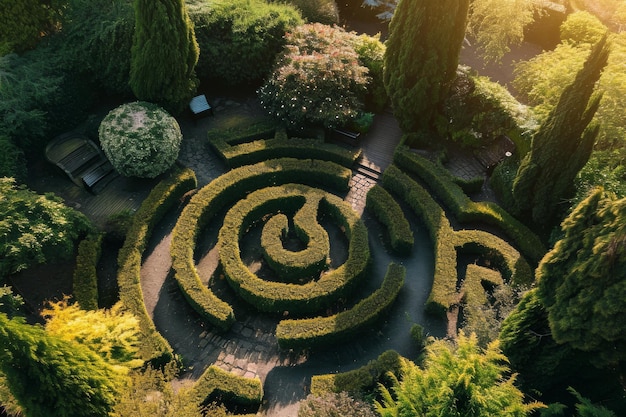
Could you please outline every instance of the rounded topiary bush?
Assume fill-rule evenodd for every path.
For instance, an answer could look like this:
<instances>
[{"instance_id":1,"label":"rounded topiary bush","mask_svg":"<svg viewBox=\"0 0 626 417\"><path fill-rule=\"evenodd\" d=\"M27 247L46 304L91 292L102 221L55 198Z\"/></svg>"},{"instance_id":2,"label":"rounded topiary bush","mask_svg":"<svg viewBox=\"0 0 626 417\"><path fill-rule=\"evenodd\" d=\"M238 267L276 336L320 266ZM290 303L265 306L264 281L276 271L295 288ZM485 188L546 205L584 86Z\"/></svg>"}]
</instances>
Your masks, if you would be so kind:
<instances>
[{"instance_id":1,"label":"rounded topiary bush","mask_svg":"<svg viewBox=\"0 0 626 417\"><path fill-rule=\"evenodd\" d=\"M129 177L154 178L168 170L174 163L178 156L182 137L180 128L176 120L163 109L153 104L144 102L135 102L122 105L114 109L104 118L99 128L99 135L102 148L116 170L121 174Z\"/></svg>"}]
</instances>

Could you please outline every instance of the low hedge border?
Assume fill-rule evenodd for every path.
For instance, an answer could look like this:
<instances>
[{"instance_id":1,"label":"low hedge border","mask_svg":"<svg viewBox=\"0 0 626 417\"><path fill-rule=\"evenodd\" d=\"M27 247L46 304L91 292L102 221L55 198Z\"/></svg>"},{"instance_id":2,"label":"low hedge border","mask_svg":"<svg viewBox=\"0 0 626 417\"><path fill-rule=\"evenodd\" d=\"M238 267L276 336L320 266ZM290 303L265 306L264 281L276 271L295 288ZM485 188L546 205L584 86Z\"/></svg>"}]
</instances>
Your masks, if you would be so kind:
<instances>
[{"instance_id":1,"label":"low hedge border","mask_svg":"<svg viewBox=\"0 0 626 417\"><path fill-rule=\"evenodd\" d=\"M214 365L210 365L204 372L189 391L186 398L196 404L200 405L206 403L213 394L220 394L228 401L244 406L253 406L260 405L264 394L262 384L259 378L247 378L230 373Z\"/></svg>"},{"instance_id":2,"label":"low hedge border","mask_svg":"<svg viewBox=\"0 0 626 417\"><path fill-rule=\"evenodd\" d=\"M120 300L127 309L138 318L142 333L140 350L140 354L143 359L158 364L171 361L172 355L172 349L169 344L158 332L149 316L144 303L140 280L140 272L143 252L155 226L171 208L179 205L184 194L195 188L197 184L194 172L188 169L177 167L172 170L169 176L157 184L134 215L123 246L120 250L118 256L118 272L117 276L119 288Z\"/></svg>"},{"instance_id":3,"label":"low hedge border","mask_svg":"<svg viewBox=\"0 0 626 417\"><path fill-rule=\"evenodd\" d=\"M387 229L392 250L395 254L406 256L410 253L414 245L414 237L410 225L403 212L400 206L393 197L381 185L376 185L367 192L366 201L366 209L372 213Z\"/></svg>"},{"instance_id":4,"label":"low hedge border","mask_svg":"<svg viewBox=\"0 0 626 417\"><path fill-rule=\"evenodd\" d=\"M367 229L352 208L339 197L299 184L288 184L280 187L271 187L255 191L232 207L227 214L219 234L220 260L226 277L234 290L246 301L260 311L280 313L285 311L297 315L317 312L333 304L337 299L346 295L358 282L365 272L370 258ZM262 280L249 270L240 257L239 240L243 231L247 230L250 224L271 212L287 205L284 200L302 199L303 195L306 200L302 208L294 217L295 222L310 225L318 218L318 209L332 208L331 215L341 228L344 229L349 242L348 257L345 263L336 269L324 274L318 279L301 285L279 282ZM320 242L321 250L329 251L330 245L325 230L319 226L315 228L309 227L322 240L326 240L326 245ZM318 261L315 256L311 261Z\"/></svg>"},{"instance_id":5,"label":"low hedge border","mask_svg":"<svg viewBox=\"0 0 626 417\"><path fill-rule=\"evenodd\" d=\"M404 200L414 211L417 215L423 218L434 245L435 267L433 285L427 303L427 309L434 313L443 315L449 307L458 302L457 283L457 248L461 251L469 251L484 254L498 266L506 277L516 284L527 285L531 283L533 279L532 270L520 253L505 241L484 231L474 230L466 230L454 231L443 210L428 193L425 189L395 165L390 165L383 174L382 181L383 186Z\"/></svg>"},{"instance_id":6,"label":"low hedge border","mask_svg":"<svg viewBox=\"0 0 626 417\"><path fill-rule=\"evenodd\" d=\"M279 323L276 330L276 337L280 347L284 349L307 348L339 342L348 338L359 332L377 320L392 305L404 284L406 269L402 266L392 263L388 267L386 275L380 288L366 298L360 301L352 308L332 316L295 320L284 320Z\"/></svg>"},{"instance_id":7,"label":"low hedge border","mask_svg":"<svg viewBox=\"0 0 626 417\"><path fill-rule=\"evenodd\" d=\"M384 376L390 372L399 377L401 369L400 355L395 351L389 350L384 352L376 359L371 361L366 365L351 371L335 374L314 375L311 379L311 386L310 391L312 395L320 396L326 393L332 393L347 392L354 395L366 394L376 389L379 382Z\"/></svg>"},{"instance_id":8,"label":"low hedge border","mask_svg":"<svg viewBox=\"0 0 626 417\"><path fill-rule=\"evenodd\" d=\"M272 185L289 183L294 181L311 185L323 185L342 191L347 191L352 172L348 169L332 162L313 160L302 160L290 158L282 158L236 168L217 178L196 193L181 213L172 234L171 253L176 280L192 307L210 323L222 330L228 330L235 320L232 308L213 294L201 281L195 266L194 250L199 232L215 215L228 206L243 198L251 191Z\"/></svg>"},{"instance_id":9,"label":"low hedge border","mask_svg":"<svg viewBox=\"0 0 626 417\"><path fill-rule=\"evenodd\" d=\"M399 146L394 155L394 163L404 170L416 175L427 184L430 190L438 197L460 222L470 222L475 221L482 222L499 227L509 236L526 256L536 264L542 259L546 252L546 248L538 237L528 228L495 203L486 202L473 202L453 180L452 175L444 168L436 165L425 158L411 151L407 147Z\"/></svg>"},{"instance_id":10,"label":"low hedge border","mask_svg":"<svg viewBox=\"0 0 626 417\"><path fill-rule=\"evenodd\" d=\"M277 129L277 124L275 120L270 118L262 118L251 123L245 126L238 126L234 128L226 129L219 129L209 130L207 133L207 137L210 143L217 141L221 141L229 145L235 145L260 139L267 139L275 136Z\"/></svg>"},{"instance_id":11,"label":"low hedge border","mask_svg":"<svg viewBox=\"0 0 626 417\"><path fill-rule=\"evenodd\" d=\"M227 164L231 168L255 163L263 160L287 157L298 158L307 158L331 161L350 168L361 154L360 149L355 151L332 144L326 143L322 140L316 139L288 138L283 129L275 132L274 138L265 138L248 142L242 142L239 138L238 143L234 145L216 135L212 134L209 143Z\"/></svg>"},{"instance_id":12,"label":"low hedge border","mask_svg":"<svg viewBox=\"0 0 626 417\"><path fill-rule=\"evenodd\" d=\"M80 242L76 259L76 266L73 275L73 297L84 310L95 310L99 308L98 297L98 285L97 266L101 257L103 233L95 233L88 235L85 239Z\"/></svg>"},{"instance_id":13,"label":"low hedge border","mask_svg":"<svg viewBox=\"0 0 626 417\"><path fill-rule=\"evenodd\" d=\"M504 283L502 276L499 272L489 268L473 264L468 264L461 292L464 294L464 301L469 304L479 306L488 304L488 299L482 284L483 282L487 282L493 285L500 285Z\"/></svg>"}]
</instances>

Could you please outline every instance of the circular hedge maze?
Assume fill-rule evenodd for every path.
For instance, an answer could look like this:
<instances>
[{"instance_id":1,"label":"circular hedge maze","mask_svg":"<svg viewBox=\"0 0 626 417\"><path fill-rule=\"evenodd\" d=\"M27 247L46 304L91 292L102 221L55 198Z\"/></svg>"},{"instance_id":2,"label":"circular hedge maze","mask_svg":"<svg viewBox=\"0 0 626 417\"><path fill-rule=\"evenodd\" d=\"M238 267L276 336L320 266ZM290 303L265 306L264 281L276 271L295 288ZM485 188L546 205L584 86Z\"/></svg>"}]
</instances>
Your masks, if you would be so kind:
<instances>
[{"instance_id":1,"label":"circular hedge maze","mask_svg":"<svg viewBox=\"0 0 626 417\"><path fill-rule=\"evenodd\" d=\"M392 306L410 277L399 262L389 262L380 285L361 299L354 299L360 287L372 279L373 263L367 226L361 218L344 199L359 152L316 140L291 138L271 125L262 123L240 130L208 135L210 144L231 169L196 192L183 209L173 230L170 248L175 279L187 301L210 327L226 333L238 320L233 305L213 290L209 281L222 277L238 301L256 312L278 318L275 334L280 350L308 350L343 343L375 325ZM531 285L533 278L531 266L541 258L544 250L537 237L496 205L472 202L441 167L406 149L397 148L393 163L384 173L381 182L368 193L366 208L385 230L383 238L389 251L397 254L395 259L407 259L413 251L414 237L406 212L420 219L427 230L434 249L434 280L425 308L436 316L444 317L463 303L490 303L489 288L501 285ZM241 377L210 366L196 384L195 391L200 403L216 390L244 403L260 403L263 396L261 380ZM192 188L187 170L153 193L161 198L136 221L145 225L133 245L140 259L149 230L168 208L180 202L180 196ZM381 364L362 370L360 375L313 377L311 391L347 391L375 385L375 379L397 365L397 356L385 354L380 358ZM127 272L128 277L120 279L120 291L127 305L135 303L135 313L144 319L145 332L153 341L147 345L162 355L173 351L146 317L145 309L135 302L142 297L134 272ZM198 272L198 258L209 252L217 253L219 264L210 278ZM453 228L448 216L460 223L485 224L498 227L504 233L499 237L481 230ZM483 260L481 264L460 268L456 258L464 254L473 254ZM197 248L210 227L219 230L207 247ZM136 253L126 262L122 256L120 270L137 270Z\"/></svg>"}]
</instances>

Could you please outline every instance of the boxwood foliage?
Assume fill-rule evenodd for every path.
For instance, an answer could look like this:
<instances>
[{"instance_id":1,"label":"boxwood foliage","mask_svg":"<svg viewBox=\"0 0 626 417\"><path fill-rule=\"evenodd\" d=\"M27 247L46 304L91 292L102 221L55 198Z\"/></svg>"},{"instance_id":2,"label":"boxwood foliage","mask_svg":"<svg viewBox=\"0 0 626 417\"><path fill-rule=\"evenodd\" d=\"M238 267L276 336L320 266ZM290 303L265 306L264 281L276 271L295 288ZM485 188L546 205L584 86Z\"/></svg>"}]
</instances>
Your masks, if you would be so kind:
<instances>
[{"instance_id":1,"label":"boxwood foliage","mask_svg":"<svg viewBox=\"0 0 626 417\"><path fill-rule=\"evenodd\" d=\"M328 307L355 287L364 275L370 259L367 229L361 220L348 204L336 196L298 184L288 184L281 187L270 187L256 191L232 207L226 215L219 234L220 260L226 277L235 291L245 300L261 311L281 313L285 311L297 315L315 312ZM326 232L321 226L311 226L317 222L319 209L327 212L344 232L349 242L348 257L345 263L337 268L321 275L319 279L300 285L260 279L246 266L241 257L239 245L239 239L253 222L284 207L288 207L299 201L303 203L294 217L296 227L311 232L311 237L317 237L317 241L299 254L281 252L295 262L292 266L289 259L284 259L277 262L283 274L292 274L298 270L316 270L320 261L325 262L329 255L330 246Z\"/></svg>"},{"instance_id":2,"label":"boxwood foliage","mask_svg":"<svg viewBox=\"0 0 626 417\"><path fill-rule=\"evenodd\" d=\"M209 2L204 1L188 2L188 8L190 17L193 23L200 50L200 55L196 70L198 77L202 80L210 80L226 86L230 86L260 83L271 71L276 56L282 49L285 43L284 35L303 22L299 12L291 5L274 3L270 4L263 0L218 0Z\"/></svg>"},{"instance_id":3,"label":"boxwood foliage","mask_svg":"<svg viewBox=\"0 0 626 417\"><path fill-rule=\"evenodd\" d=\"M279 323L276 330L276 336L280 347L284 349L307 348L339 342L351 337L366 328L378 319L392 305L403 286L406 272L403 266L392 263L388 266L386 275L380 288L366 298L357 303L353 308L339 313L333 316L294 320L284 320Z\"/></svg>"},{"instance_id":4,"label":"boxwood foliage","mask_svg":"<svg viewBox=\"0 0 626 417\"><path fill-rule=\"evenodd\" d=\"M78 252L76 260L76 266L73 275L73 297L84 310L93 310L98 309L98 285L97 266L101 256L103 233L93 233L88 235L85 239L81 241L78 247Z\"/></svg>"},{"instance_id":5,"label":"boxwood foliage","mask_svg":"<svg viewBox=\"0 0 626 417\"><path fill-rule=\"evenodd\" d=\"M526 256L535 263L538 263L546 252L546 248L537 235L499 206L490 202L475 202L469 199L460 187L453 182L451 174L445 169L434 164L425 158L413 152L406 147L398 147L394 155L394 163L404 170L418 176L428 187L431 192L445 205L460 222L479 222L496 226L503 230L515 243Z\"/></svg>"},{"instance_id":6,"label":"boxwood foliage","mask_svg":"<svg viewBox=\"0 0 626 417\"><path fill-rule=\"evenodd\" d=\"M533 281L532 270L520 253L503 240L486 232L477 230L466 230L454 231L444 211L429 194L425 189L395 165L391 165L383 174L382 181L384 187L404 200L418 216L422 217L427 228L434 245L435 262L434 281L427 303L427 309L432 312L443 314L452 305L458 302L457 281L457 250L462 251L483 254L495 264L512 283L526 285Z\"/></svg>"},{"instance_id":7,"label":"boxwood foliage","mask_svg":"<svg viewBox=\"0 0 626 417\"><path fill-rule=\"evenodd\" d=\"M214 180L194 195L181 214L173 231L171 251L176 280L193 308L207 321L222 330L227 330L235 322L232 307L218 298L202 282L195 267L194 254L195 245L200 232L219 212L246 196L250 191L259 189L272 185L294 182L311 185L320 185L347 193L351 173L349 169L328 161L283 158L240 167L232 170Z\"/></svg>"},{"instance_id":8,"label":"boxwood foliage","mask_svg":"<svg viewBox=\"0 0 626 417\"><path fill-rule=\"evenodd\" d=\"M185 398L199 405L208 402L210 398L216 395L220 395L223 400L244 406L249 406L260 405L264 394L262 384L259 378L246 378L226 371L214 365L210 365L204 372L198 380L193 386Z\"/></svg>"},{"instance_id":9,"label":"boxwood foliage","mask_svg":"<svg viewBox=\"0 0 626 417\"><path fill-rule=\"evenodd\" d=\"M194 172L188 169L176 168L152 190L134 216L124 244L118 255L118 280L120 300L127 309L138 318L142 333L140 351L142 359L157 363L168 362L172 356L172 350L167 341L157 332L144 304L142 291L140 283L140 272L143 252L156 225L172 207L179 205L183 195L196 187L197 183Z\"/></svg>"},{"instance_id":10,"label":"boxwood foliage","mask_svg":"<svg viewBox=\"0 0 626 417\"><path fill-rule=\"evenodd\" d=\"M273 135L246 142L244 137L240 137L229 135L224 138L215 134L210 134L209 142L213 149L219 154L229 167L236 167L249 164L268 159L284 157L322 159L335 162L348 167L352 166L361 154L361 150L352 150L317 139L305 138L288 138L284 129L278 129ZM258 136L265 132L260 131Z\"/></svg>"},{"instance_id":11,"label":"boxwood foliage","mask_svg":"<svg viewBox=\"0 0 626 417\"><path fill-rule=\"evenodd\" d=\"M396 253L402 255L408 255L412 250L414 243L414 237L410 225L397 201L381 185L375 185L368 193L366 199L366 207L387 229L389 235L391 248Z\"/></svg>"},{"instance_id":12,"label":"boxwood foliage","mask_svg":"<svg viewBox=\"0 0 626 417\"><path fill-rule=\"evenodd\" d=\"M401 368L400 355L395 351L389 350L384 352L376 359L371 361L366 365L350 371L334 374L314 375L311 380L311 385L310 390L311 394L320 396L329 392L337 393L342 392L347 392L352 395L364 394L372 391L376 388L378 383L386 374L391 373L399 377Z\"/></svg>"}]
</instances>

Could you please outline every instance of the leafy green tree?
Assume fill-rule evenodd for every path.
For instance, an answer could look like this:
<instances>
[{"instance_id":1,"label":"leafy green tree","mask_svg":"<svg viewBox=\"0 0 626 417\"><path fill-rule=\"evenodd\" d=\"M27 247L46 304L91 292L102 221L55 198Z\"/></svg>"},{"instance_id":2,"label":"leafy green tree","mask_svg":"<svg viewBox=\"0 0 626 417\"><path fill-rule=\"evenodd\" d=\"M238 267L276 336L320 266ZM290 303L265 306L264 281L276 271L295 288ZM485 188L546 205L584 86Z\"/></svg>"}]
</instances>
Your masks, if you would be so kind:
<instances>
[{"instance_id":1,"label":"leafy green tree","mask_svg":"<svg viewBox=\"0 0 626 417\"><path fill-rule=\"evenodd\" d=\"M73 209L64 205L60 199L50 194L40 195L23 187L17 186L12 178L0 178L0 257L0 276L8 275L27 268L32 265L58 259L67 258L73 254L76 241L87 233L91 226L89 221L84 215Z\"/></svg>"},{"instance_id":2,"label":"leafy green tree","mask_svg":"<svg viewBox=\"0 0 626 417\"><path fill-rule=\"evenodd\" d=\"M608 28L596 17L590 13L585 11L579 11L570 14L560 28L560 37L562 42L576 45L579 44L588 44L592 45L597 43L604 35Z\"/></svg>"},{"instance_id":3,"label":"leafy green tree","mask_svg":"<svg viewBox=\"0 0 626 417\"><path fill-rule=\"evenodd\" d=\"M433 129L440 108L448 93L456 74L461 46L464 38L469 4L469 0L444 0L440 1L416 0L400 0L389 26L390 35L386 43L384 82L400 126L406 132L429 131Z\"/></svg>"},{"instance_id":4,"label":"leafy green tree","mask_svg":"<svg viewBox=\"0 0 626 417\"><path fill-rule=\"evenodd\" d=\"M130 85L133 92L139 100L157 103L175 113L180 112L196 90L197 84L194 71L199 55L199 50L192 25L183 0L135 0L135 30L131 52Z\"/></svg>"},{"instance_id":5,"label":"leafy green tree","mask_svg":"<svg viewBox=\"0 0 626 417\"><path fill-rule=\"evenodd\" d=\"M51 303L40 313L46 320L45 329L50 335L88 347L112 365L122 368L136 368L142 365L143 361L138 359L138 350L140 330L137 319L123 310L120 303L107 310L82 310L78 304L69 304L67 299Z\"/></svg>"},{"instance_id":6,"label":"leafy green tree","mask_svg":"<svg viewBox=\"0 0 626 417\"><path fill-rule=\"evenodd\" d=\"M533 138L530 152L522 159L513 183L513 197L517 205L518 212L524 215L529 213L536 224L549 224L556 214L562 199L572 192L575 177L590 157L598 131L598 125L589 125L600 103L601 94L594 94L596 84L607 61L609 51L606 35L594 48L573 82L563 91L557 104L539 128Z\"/></svg>"},{"instance_id":7,"label":"leafy green tree","mask_svg":"<svg viewBox=\"0 0 626 417\"><path fill-rule=\"evenodd\" d=\"M336 127L342 125L355 118L363 107L363 101L369 79L367 75L368 69L360 64L358 55L355 50L355 41L358 37L339 28L316 23L300 26L287 36L287 44L285 54L278 62L275 70L268 80L259 90L259 96L261 103L270 114L291 127L303 128L313 125L321 125L325 127Z\"/></svg>"},{"instance_id":8,"label":"leafy green tree","mask_svg":"<svg viewBox=\"0 0 626 417\"><path fill-rule=\"evenodd\" d=\"M615 200L615 197L596 190L587 199L580 203L562 224L564 236L544 258L537 269L539 296L547 311L552 334L557 343L566 343L577 349L593 353L592 358L600 367L614 367L626 361L626 322L622 319L626 308L626 199Z\"/></svg>"},{"instance_id":9,"label":"leafy green tree","mask_svg":"<svg viewBox=\"0 0 626 417\"><path fill-rule=\"evenodd\" d=\"M46 417L50 416L67 417L88 417L107 416L115 403L117 392L126 382L126 376L117 371L87 347L47 334L43 328L26 324L22 318L9 319L6 315L0 313L0 373L4 374L6 384L26 415L30 417Z\"/></svg>"},{"instance_id":10,"label":"leafy green tree","mask_svg":"<svg viewBox=\"0 0 626 417\"><path fill-rule=\"evenodd\" d=\"M490 344L484 350L479 347L476 336L472 335L468 337L461 333L455 347L443 340L436 341L428 347L423 369L408 360L403 361L402 377L400 381L395 380L391 392L381 385L382 402L375 402L375 408L382 417L459 416L469 417L490 416L529 416L533 410L543 407L540 403L524 404L524 395L515 385L515 376L510 374L506 363L507 359L501 352L497 341Z\"/></svg>"},{"instance_id":11,"label":"leafy green tree","mask_svg":"<svg viewBox=\"0 0 626 417\"><path fill-rule=\"evenodd\" d=\"M0 56L10 51L22 52L35 47L43 35L55 32L58 27L58 22L64 2L56 0L22 0L18 1L8 0L0 0L0 14L2 18L0 26Z\"/></svg>"}]
</instances>

